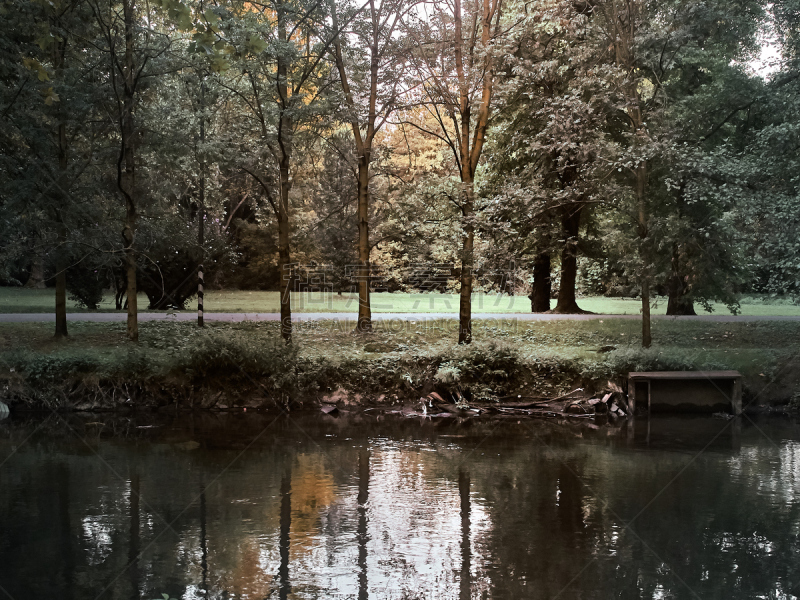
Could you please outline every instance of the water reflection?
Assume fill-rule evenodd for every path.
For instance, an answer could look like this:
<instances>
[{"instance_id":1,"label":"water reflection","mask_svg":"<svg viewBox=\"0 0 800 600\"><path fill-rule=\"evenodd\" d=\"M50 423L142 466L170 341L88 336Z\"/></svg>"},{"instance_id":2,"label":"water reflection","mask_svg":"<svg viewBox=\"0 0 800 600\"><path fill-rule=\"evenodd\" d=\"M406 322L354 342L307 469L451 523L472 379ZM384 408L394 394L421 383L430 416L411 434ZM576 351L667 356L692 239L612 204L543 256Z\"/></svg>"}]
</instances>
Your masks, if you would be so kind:
<instances>
[{"instance_id":1,"label":"water reflection","mask_svg":"<svg viewBox=\"0 0 800 600\"><path fill-rule=\"evenodd\" d=\"M625 430L563 423L468 421L437 422L360 416L334 418L182 415L142 422L111 419L101 433L79 418L43 427L27 440L41 422L10 420L0 427L0 484L0 585L13 599L153 599L166 592L180 599L423 598L792 598L800 593L800 433L786 422L732 423L705 418L657 418Z\"/></svg>"},{"instance_id":2,"label":"water reflection","mask_svg":"<svg viewBox=\"0 0 800 600\"><path fill-rule=\"evenodd\" d=\"M58 491L58 520L61 526L59 533L60 560L63 584L63 596L65 600L71 600L74 596L74 590L73 581L75 566L72 544L72 533L70 509L70 472L63 464L58 466L56 476Z\"/></svg>"},{"instance_id":3,"label":"water reflection","mask_svg":"<svg viewBox=\"0 0 800 600\"><path fill-rule=\"evenodd\" d=\"M206 526L206 499L205 486L201 484L200 499L200 544L201 556L200 560L201 574L201 590L204 596L208 597L208 552Z\"/></svg>"},{"instance_id":4,"label":"water reflection","mask_svg":"<svg viewBox=\"0 0 800 600\"><path fill-rule=\"evenodd\" d=\"M358 580L359 587L358 600L365 600L369 598L368 584L367 547L368 539L367 520L367 504L369 497L370 453L368 449L362 449L359 453L358 464L359 468L358 491L358 526L357 530L358 548L358 565L359 569Z\"/></svg>"},{"instance_id":5,"label":"water reflection","mask_svg":"<svg viewBox=\"0 0 800 600\"><path fill-rule=\"evenodd\" d=\"M458 482L459 486L461 525L461 558L460 591L459 600L469 600L471 597L471 548L470 525L470 479L468 473L463 470L459 470Z\"/></svg>"},{"instance_id":6,"label":"water reflection","mask_svg":"<svg viewBox=\"0 0 800 600\"><path fill-rule=\"evenodd\" d=\"M140 479L138 473L134 473L131 477L130 484L129 500L130 504L130 519L128 561L128 571L131 583L131 598L138 600L140 597L140 587L139 568L138 564L140 549L140 525L139 521L140 515Z\"/></svg>"},{"instance_id":7,"label":"water reflection","mask_svg":"<svg viewBox=\"0 0 800 600\"><path fill-rule=\"evenodd\" d=\"M280 491L281 500L280 509L280 536L279 540L280 566L278 574L279 578L280 592L280 596L281 600L286 600L289 596L291 590L291 586L289 580L289 565L290 535L292 520L291 493L291 467L288 466L281 480Z\"/></svg>"}]
</instances>

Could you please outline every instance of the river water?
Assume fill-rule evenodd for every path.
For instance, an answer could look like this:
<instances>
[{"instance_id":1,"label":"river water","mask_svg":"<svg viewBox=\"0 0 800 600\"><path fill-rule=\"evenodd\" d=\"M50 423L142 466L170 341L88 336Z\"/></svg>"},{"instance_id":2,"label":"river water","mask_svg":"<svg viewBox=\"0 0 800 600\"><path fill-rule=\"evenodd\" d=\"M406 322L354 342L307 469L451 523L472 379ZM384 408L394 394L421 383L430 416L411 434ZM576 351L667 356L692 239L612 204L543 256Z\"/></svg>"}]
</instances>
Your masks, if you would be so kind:
<instances>
[{"instance_id":1,"label":"river water","mask_svg":"<svg viewBox=\"0 0 800 600\"><path fill-rule=\"evenodd\" d=\"M329 598L333 599L598 598L795 598L800 596L800 425L787 420L658 417L619 427L582 422L507 419L429 420L368 413L331 415L179 414L129 417L65 416L13 417L0 422L0 598L16 600L53 599L198 599Z\"/></svg>"}]
</instances>

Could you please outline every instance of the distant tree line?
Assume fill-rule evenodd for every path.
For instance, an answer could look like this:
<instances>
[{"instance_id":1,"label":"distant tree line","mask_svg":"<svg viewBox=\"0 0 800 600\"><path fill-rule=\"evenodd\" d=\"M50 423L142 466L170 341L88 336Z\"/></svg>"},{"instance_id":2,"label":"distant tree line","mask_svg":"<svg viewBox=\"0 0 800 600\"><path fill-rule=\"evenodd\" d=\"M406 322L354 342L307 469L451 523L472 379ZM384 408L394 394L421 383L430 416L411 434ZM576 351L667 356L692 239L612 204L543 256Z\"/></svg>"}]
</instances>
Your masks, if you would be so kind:
<instances>
[{"instance_id":1,"label":"distant tree line","mask_svg":"<svg viewBox=\"0 0 800 600\"><path fill-rule=\"evenodd\" d=\"M371 331L370 290L438 289L459 292L459 343L471 342L471 293L492 290L529 295L533 312L580 313L580 293L639 297L642 301L644 346L650 346L649 309L654 295L668 296L668 314L694 314L695 308L720 301L736 312L740 293L800 294L800 53L800 0L442 0L266 0L262 2L170 0L0 0L0 284L56 287L56 335L67 336L66 297L93 308L111 288L118 309L128 311L128 337L138 339L136 291L145 292L151 309L184 308L197 291L200 264L207 286L281 290L282 336L292 339L291 292L322 271L326 289L359 293L358 329Z\"/></svg>"}]
</instances>

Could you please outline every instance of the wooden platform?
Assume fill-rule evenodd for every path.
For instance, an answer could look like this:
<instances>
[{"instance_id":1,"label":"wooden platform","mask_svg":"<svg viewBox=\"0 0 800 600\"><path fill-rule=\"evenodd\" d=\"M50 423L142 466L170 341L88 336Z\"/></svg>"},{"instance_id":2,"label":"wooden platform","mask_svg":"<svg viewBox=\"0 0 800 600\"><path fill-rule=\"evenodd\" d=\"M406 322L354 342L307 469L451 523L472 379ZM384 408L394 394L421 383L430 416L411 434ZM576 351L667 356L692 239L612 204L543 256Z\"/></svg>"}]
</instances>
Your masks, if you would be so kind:
<instances>
[{"instance_id":1,"label":"wooden platform","mask_svg":"<svg viewBox=\"0 0 800 600\"><path fill-rule=\"evenodd\" d=\"M628 380L628 403L632 414L637 408L652 411L717 412L728 411L737 416L742 413L742 395L741 374L737 371L660 371L658 372L630 372Z\"/></svg>"}]
</instances>

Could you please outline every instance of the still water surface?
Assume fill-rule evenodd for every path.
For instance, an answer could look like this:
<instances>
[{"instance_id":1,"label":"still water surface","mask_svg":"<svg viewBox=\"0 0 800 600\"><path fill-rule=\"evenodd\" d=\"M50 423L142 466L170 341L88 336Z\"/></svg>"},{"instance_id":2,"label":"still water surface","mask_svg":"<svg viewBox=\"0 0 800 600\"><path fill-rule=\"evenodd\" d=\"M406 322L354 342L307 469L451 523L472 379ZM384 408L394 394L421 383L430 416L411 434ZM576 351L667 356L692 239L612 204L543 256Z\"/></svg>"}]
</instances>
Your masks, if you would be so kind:
<instances>
[{"instance_id":1,"label":"still water surface","mask_svg":"<svg viewBox=\"0 0 800 600\"><path fill-rule=\"evenodd\" d=\"M13 418L0 422L0 599L154 599L165 593L176 599L350 598L355 599L576 598L795 598L800 596L800 426L789 421L664 417L636 423L635 431L583 424L509 420L433 421L374 415L181 415L170 416Z\"/></svg>"}]
</instances>

